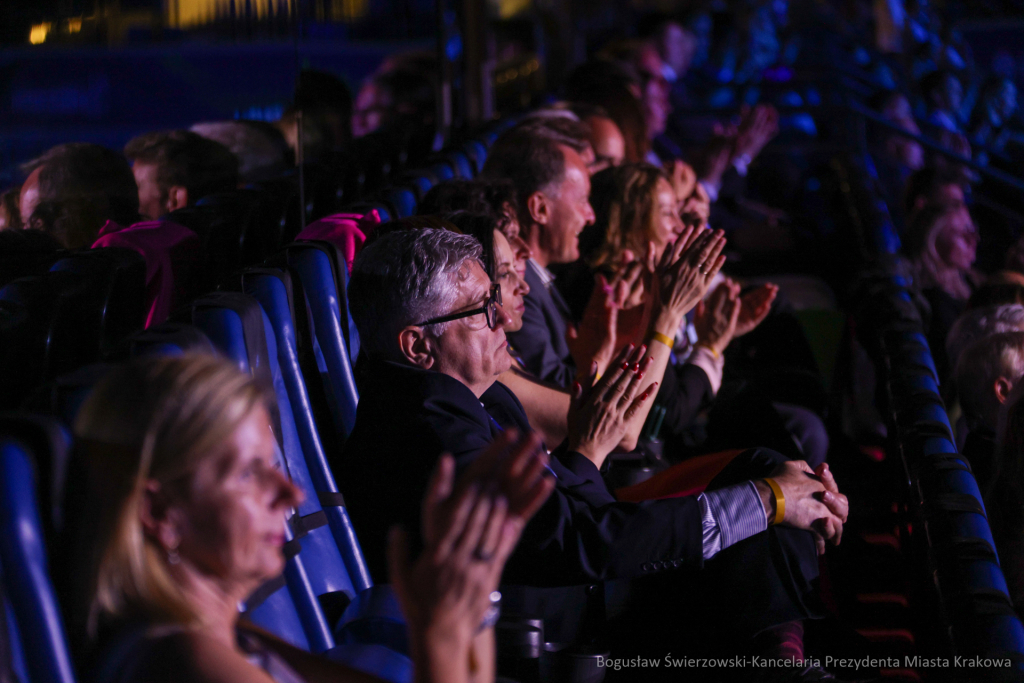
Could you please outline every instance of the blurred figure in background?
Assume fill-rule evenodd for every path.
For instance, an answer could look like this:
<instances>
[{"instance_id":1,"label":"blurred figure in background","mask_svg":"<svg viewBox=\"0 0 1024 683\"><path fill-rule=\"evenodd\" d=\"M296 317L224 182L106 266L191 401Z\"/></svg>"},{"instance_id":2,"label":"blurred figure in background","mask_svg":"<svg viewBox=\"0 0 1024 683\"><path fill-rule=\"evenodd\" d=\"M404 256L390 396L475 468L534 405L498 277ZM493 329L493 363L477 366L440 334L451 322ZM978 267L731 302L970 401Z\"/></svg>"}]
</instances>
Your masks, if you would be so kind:
<instances>
[{"instance_id":1,"label":"blurred figure in background","mask_svg":"<svg viewBox=\"0 0 1024 683\"><path fill-rule=\"evenodd\" d=\"M132 168L121 154L97 145L86 143L70 143L54 147L22 168L28 175L20 190L19 209L24 227L39 229L52 235L67 249L91 247L108 221L126 227L139 219L139 194Z\"/></svg>"},{"instance_id":2,"label":"blurred figure in background","mask_svg":"<svg viewBox=\"0 0 1024 683\"><path fill-rule=\"evenodd\" d=\"M143 134L133 139L125 147L125 155L132 164L132 171L138 186L139 210L144 219L156 220L174 211L194 204L205 196L219 192L226 192L238 188L239 166L237 157L223 145L186 129Z\"/></svg>"},{"instance_id":3,"label":"blurred figure in background","mask_svg":"<svg viewBox=\"0 0 1024 683\"><path fill-rule=\"evenodd\" d=\"M239 165L238 180L240 185L247 185L283 175L293 164L293 153L280 130L272 124L258 121L237 120L196 123L189 130L223 145L237 157Z\"/></svg>"},{"instance_id":4,"label":"blurred figure in background","mask_svg":"<svg viewBox=\"0 0 1024 683\"><path fill-rule=\"evenodd\" d=\"M292 103L276 124L291 149L296 161L300 159L305 163L314 162L324 159L333 153L347 148L351 139L353 104L350 90L340 79L326 72L304 69L299 76ZM303 143L301 155L298 142L300 113Z\"/></svg>"}]
</instances>

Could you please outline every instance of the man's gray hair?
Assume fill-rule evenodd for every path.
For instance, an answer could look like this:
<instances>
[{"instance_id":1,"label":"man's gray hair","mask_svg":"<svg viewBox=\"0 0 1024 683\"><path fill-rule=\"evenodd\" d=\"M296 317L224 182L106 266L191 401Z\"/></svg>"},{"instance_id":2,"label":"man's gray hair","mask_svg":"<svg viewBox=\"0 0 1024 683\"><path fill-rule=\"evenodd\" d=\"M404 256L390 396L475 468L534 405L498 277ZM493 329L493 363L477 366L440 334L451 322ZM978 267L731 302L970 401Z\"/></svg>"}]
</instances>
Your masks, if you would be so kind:
<instances>
[{"instance_id":1,"label":"man's gray hair","mask_svg":"<svg viewBox=\"0 0 1024 683\"><path fill-rule=\"evenodd\" d=\"M952 326L946 340L947 356L951 367L955 368L960 355L974 342L992 334L1016 331L1024 331L1024 306L1017 304L1003 304L976 309L968 311L959 317Z\"/></svg>"},{"instance_id":2,"label":"man's gray hair","mask_svg":"<svg viewBox=\"0 0 1024 683\"><path fill-rule=\"evenodd\" d=\"M998 378L1005 377L1014 385L1024 376L1024 332L1016 331L989 335L976 341L963 351L955 368L955 382L964 413L970 418L983 418L993 429L995 415L986 407L995 407L993 385Z\"/></svg>"},{"instance_id":3,"label":"man's gray hair","mask_svg":"<svg viewBox=\"0 0 1024 683\"><path fill-rule=\"evenodd\" d=\"M366 246L355 259L348 291L350 310L360 335L361 346L369 355L398 360L398 334L404 327L450 313L458 296L458 281L466 275L463 269L471 260L480 263L482 248L475 238L443 229L401 230L385 234ZM448 323L430 326L430 332L438 336L444 333Z\"/></svg>"}]
</instances>

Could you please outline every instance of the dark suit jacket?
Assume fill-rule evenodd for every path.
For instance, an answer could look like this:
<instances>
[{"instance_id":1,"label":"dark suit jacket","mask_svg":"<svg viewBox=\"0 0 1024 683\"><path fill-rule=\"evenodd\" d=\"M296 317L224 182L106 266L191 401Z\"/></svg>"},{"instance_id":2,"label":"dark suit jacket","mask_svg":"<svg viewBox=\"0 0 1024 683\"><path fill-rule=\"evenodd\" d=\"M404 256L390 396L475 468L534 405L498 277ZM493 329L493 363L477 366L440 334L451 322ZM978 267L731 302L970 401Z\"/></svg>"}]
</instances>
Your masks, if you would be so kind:
<instances>
[{"instance_id":1,"label":"dark suit jacket","mask_svg":"<svg viewBox=\"0 0 1024 683\"><path fill-rule=\"evenodd\" d=\"M498 382L479 401L467 387L449 376L388 362L376 362L369 370L375 380L367 382L359 404L356 425L334 470L375 581L386 581L385 547L388 528L398 522L419 536L421 503L428 478L441 452L450 452L462 468L484 449L501 429L512 426L525 430L530 428L517 398ZM504 582L536 586L569 586L613 578L631 577L687 564L702 565L702 529L699 503L692 497L632 504L615 502L594 465L579 454L568 452L552 459L551 466L558 480L555 491L527 527L505 571Z\"/></svg>"},{"instance_id":2,"label":"dark suit jacket","mask_svg":"<svg viewBox=\"0 0 1024 683\"><path fill-rule=\"evenodd\" d=\"M569 307L555 287L548 289L542 282L530 264L527 268L525 278L531 290L525 298L525 308L522 327L519 331L508 334L509 342L527 370L539 378L566 388L570 387L575 377L576 370L565 339L567 323L571 318Z\"/></svg>"}]
</instances>

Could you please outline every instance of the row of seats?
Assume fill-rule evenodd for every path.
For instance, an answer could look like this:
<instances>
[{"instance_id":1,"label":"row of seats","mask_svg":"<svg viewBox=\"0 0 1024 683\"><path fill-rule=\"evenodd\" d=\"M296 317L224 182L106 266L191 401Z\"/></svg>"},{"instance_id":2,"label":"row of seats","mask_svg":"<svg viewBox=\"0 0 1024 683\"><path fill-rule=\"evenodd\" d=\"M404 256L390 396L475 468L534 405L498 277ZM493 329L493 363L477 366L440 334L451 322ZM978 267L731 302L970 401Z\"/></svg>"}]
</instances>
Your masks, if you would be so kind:
<instances>
[{"instance_id":1,"label":"row of seats","mask_svg":"<svg viewBox=\"0 0 1024 683\"><path fill-rule=\"evenodd\" d=\"M846 164L864 230L867 243L876 255L873 268L860 280L857 304L859 338L871 356L879 375L877 400L905 471L910 517L904 522L907 534L925 548L923 560L940 598L942 621L942 655L1010 659L1012 667L989 670L1000 680L1017 680L1024 672L1024 629L1013 608L987 520L983 499L968 460L959 454L939 388L939 379L919 312L912 299L910 282L901 274L893 255L899 248L898 236L892 226L884 202L871 193L871 161L854 157Z\"/></svg>"},{"instance_id":2,"label":"row of seats","mask_svg":"<svg viewBox=\"0 0 1024 683\"><path fill-rule=\"evenodd\" d=\"M286 217L295 199L281 188L274 197L265 186L209 197L171 216L200 234L205 247L200 288L206 292L169 322L141 331L145 265L138 253L116 249L100 249L69 254L38 275L13 281L0 290L0 371L11 384L2 409L29 408L31 413L4 413L0 423L0 491L18 491L0 502L0 525L6 533L0 549L0 571L9 601L8 623L18 656L14 660L21 679L33 683L72 683L75 678L48 569L46 544L62 521L47 514L64 496L60 473L72 468L69 430L79 406L109 365L96 361L148 354L178 354L193 350L215 350L273 387L277 402L274 418L281 466L306 495L288 524L285 574L259 589L244 606L248 619L297 646L328 656L391 681L410 681L412 673L404 618L388 586L374 586L325 454L336 451L353 426L358 398L352 370L360 342L346 305L348 269L343 255L331 243L307 240L278 246L292 230ZM376 210L382 220L412 212L401 193L415 187L414 203L435 183L454 177L473 177L481 168L494 132L444 156L429 168L405 175L408 182L385 194L397 201L366 202L357 210ZM280 185L295 188L287 178Z\"/></svg>"}]
</instances>

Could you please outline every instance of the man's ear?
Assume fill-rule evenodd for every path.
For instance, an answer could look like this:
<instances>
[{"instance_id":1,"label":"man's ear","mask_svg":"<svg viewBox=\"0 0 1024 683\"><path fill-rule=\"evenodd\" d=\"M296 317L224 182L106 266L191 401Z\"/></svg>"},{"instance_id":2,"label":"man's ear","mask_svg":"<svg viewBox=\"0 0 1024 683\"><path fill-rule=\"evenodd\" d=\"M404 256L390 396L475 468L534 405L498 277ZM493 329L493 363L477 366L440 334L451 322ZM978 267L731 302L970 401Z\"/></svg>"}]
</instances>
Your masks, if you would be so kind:
<instances>
[{"instance_id":1,"label":"man's ear","mask_svg":"<svg viewBox=\"0 0 1024 683\"><path fill-rule=\"evenodd\" d=\"M526 205L530 215L531 222L543 225L547 225L551 217L551 207L550 202L543 192L537 191L529 196Z\"/></svg>"},{"instance_id":2,"label":"man's ear","mask_svg":"<svg viewBox=\"0 0 1024 683\"><path fill-rule=\"evenodd\" d=\"M169 187L165 208L168 214L176 210L187 207L189 204L188 189L177 185Z\"/></svg>"},{"instance_id":3,"label":"man's ear","mask_svg":"<svg viewBox=\"0 0 1024 683\"><path fill-rule=\"evenodd\" d=\"M399 332L399 344L400 350L406 361L413 365L427 370L431 369L435 361L435 339L424 331L423 327L415 326L409 326Z\"/></svg>"},{"instance_id":4,"label":"man's ear","mask_svg":"<svg viewBox=\"0 0 1024 683\"><path fill-rule=\"evenodd\" d=\"M1009 379L1003 376L999 376L995 381L993 386L996 397L1000 404L1005 404L1013 388L1013 382Z\"/></svg>"},{"instance_id":5,"label":"man's ear","mask_svg":"<svg viewBox=\"0 0 1024 683\"><path fill-rule=\"evenodd\" d=\"M158 482L150 480L145 484L139 504L139 518L145 535L153 539L163 547L165 551L175 550L181 543L181 534L172 511L170 500Z\"/></svg>"}]
</instances>

